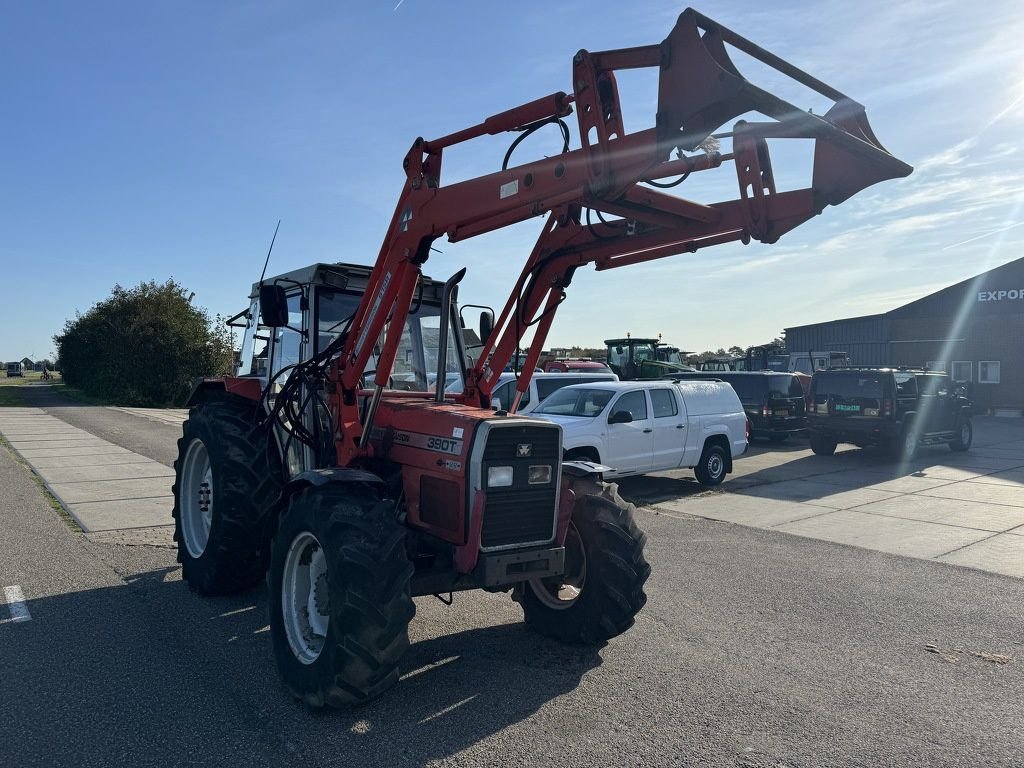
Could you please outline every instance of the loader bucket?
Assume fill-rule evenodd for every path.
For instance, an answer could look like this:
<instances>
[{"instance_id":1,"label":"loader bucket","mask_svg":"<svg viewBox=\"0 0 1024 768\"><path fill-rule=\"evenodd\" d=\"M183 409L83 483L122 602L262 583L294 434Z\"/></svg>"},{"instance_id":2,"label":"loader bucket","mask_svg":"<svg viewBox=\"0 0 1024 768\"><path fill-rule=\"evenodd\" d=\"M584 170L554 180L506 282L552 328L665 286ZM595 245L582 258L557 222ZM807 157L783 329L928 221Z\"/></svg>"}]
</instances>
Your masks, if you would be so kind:
<instances>
[{"instance_id":1,"label":"loader bucket","mask_svg":"<svg viewBox=\"0 0 1024 768\"><path fill-rule=\"evenodd\" d=\"M815 140L812 189L820 206L839 204L857 192L880 181L908 176L913 168L888 153L874 135L862 106L842 93L692 9L685 10L663 45L659 90L659 108L656 126L659 148L669 151L676 148L692 152L724 123L753 111L774 119L774 122L743 122L742 132L757 142L769 138L806 138ZM727 44L785 75L834 102L822 117L803 110L749 82L742 76L728 54Z\"/></svg>"}]
</instances>

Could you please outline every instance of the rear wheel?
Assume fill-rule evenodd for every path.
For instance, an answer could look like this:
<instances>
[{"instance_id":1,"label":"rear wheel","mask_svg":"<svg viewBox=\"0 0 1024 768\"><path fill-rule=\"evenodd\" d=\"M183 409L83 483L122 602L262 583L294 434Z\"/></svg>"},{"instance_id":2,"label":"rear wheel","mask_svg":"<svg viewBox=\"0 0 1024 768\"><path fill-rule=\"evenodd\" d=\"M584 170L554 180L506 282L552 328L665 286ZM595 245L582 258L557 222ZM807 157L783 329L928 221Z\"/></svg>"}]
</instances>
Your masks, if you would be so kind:
<instances>
[{"instance_id":1,"label":"rear wheel","mask_svg":"<svg viewBox=\"0 0 1024 768\"><path fill-rule=\"evenodd\" d=\"M955 452L962 452L966 451L971 447L973 440L973 427L970 418L963 418L958 425L956 436L949 444L950 449Z\"/></svg>"},{"instance_id":2,"label":"rear wheel","mask_svg":"<svg viewBox=\"0 0 1024 768\"><path fill-rule=\"evenodd\" d=\"M282 518L274 542L270 572L270 620L273 648L279 670L287 689L311 707L342 706L364 703L378 697L398 681L398 664L409 644L408 625L416 610L409 591L413 567L405 552L405 528L397 521L394 502L380 500L371 487L362 485L328 485L303 489L293 496Z\"/></svg>"},{"instance_id":3,"label":"rear wheel","mask_svg":"<svg viewBox=\"0 0 1024 768\"><path fill-rule=\"evenodd\" d=\"M834 455L837 446L837 442L818 434L812 433L809 440L811 449L816 455Z\"/></svg>"},{"instance_id":4,"label":"rear wheel","mask_svg":"<svg viewBox=\"0 0 1024 768\"><path fill-rule=\"evenodd\" d=\"M175 539L184 580L200 594L225 594L252 587L265 573L266 524L271 507L280 495L281 484L279 469L267 439L253 438L254 406L242 401L225 400L202 403L191 410L178 443L178 458L175 463L174 504Z\"/></svg>"},{"instance_id":5,"label":"rear wheel","mask_svg":"<svg viewBox=\"0 0 1024 768\"><path fill-rule=\"evenodd\" d=\"M725 478L727 472L726 451L719 443L708 443L705 447L699 462L693 469L697 480L702 486L711 487L719 485Z\"/></svg>"},{"instance_id":6,"label":"rear wheel","mask_svg":"<svg viewBox=\"0 0 1024 768\"><path fill-rule=\"evenodd\" d=\"M599 495L582 495L576 502L566 539L565 571L561 576L531 580L516 590L515 597L522 605L525 622L539 633L572 644L601 645L630 628L647 600L643 588L651 570L643 554L646 537L633 520L633 506L619 497L616 485L603 484Z\"/></svg>"}]
</instances>

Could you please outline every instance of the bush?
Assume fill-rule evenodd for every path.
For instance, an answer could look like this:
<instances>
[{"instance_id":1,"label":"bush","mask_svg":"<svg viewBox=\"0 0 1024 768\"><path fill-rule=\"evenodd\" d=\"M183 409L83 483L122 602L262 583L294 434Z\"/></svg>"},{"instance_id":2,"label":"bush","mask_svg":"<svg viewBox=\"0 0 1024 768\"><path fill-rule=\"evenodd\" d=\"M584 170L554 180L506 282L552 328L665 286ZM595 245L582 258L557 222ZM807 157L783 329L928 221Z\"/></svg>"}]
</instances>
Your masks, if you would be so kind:
<instances>
[{"instance_id":1,"label":"bush","mask_svg":"<svg viewBox=\"0 0 1024 768\"><path fill-rule=\"evenodd\" d=\"M183 405L197 377L228 374L232 361L232 339L228 329L217 316L215 326L204 309L192 306L191 297L179 283L169 280L162 285L150 280L128 290L115 284L111 296L66 323L62 333L54 336L64 382L91 395L125 405L150 406Z\"/></svg>"}]
</instances>

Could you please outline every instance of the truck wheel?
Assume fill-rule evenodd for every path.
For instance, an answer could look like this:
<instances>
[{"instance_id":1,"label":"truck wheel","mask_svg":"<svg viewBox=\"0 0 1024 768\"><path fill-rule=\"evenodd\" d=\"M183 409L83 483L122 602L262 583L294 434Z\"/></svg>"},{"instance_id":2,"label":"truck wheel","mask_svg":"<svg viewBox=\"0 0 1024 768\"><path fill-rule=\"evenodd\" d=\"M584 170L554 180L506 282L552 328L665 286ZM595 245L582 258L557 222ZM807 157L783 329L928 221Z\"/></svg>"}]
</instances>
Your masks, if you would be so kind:
<instances>
[{"instance_id":1,"label":"truck wheel","mask_svg":"<svg viewBox=\"0 0 1024 768\"><path fill-rule=\"evenodd\" d=\"M912 424L907 424L900 436L893 441L889 448L892 459L899 462L909 462L917 455L918 449L918 437Z\"/></svg>"},{"instance_id":2,"label":"truck wheel","mask_svg":"<svg viewBox=\"0 0 1024 768\"><path fill-rule=\"evenodd\" d=\"M837 446L837 442L826 438L820 435L812 433L810 436L810 446L813 453L817 455L834 455Z\"/></svg>"},{"instance_id":3,"label":"truck wheel","mask_svg":"<svg viewBox=\"0 0 1024 768\"><path fill-rule=\"evenodd\" d=\"M199 594L225 594L253 587L265 574L265 525L272 506L279 496L281 488L280 470L267 441L250 438L253 427L253 407L245 403L224 400L204 403L192 408L178 443L178 457L174 465L175 472L173 513L178 554L184 580Z\"/></svg>"},{"instance_id":4,"label":"truck wheel","mask_svg":"<svg viewBox=\"0 0 1024 768\"><path fill-rule=\"evenodd\" d=\"M526 624L538 633L572 644L601 645L630 628L647 600L643 588L651 570L643 554L646 535L634 524L633 506L619 497L615 485L603 484L600 495L581 496L576 502L566 538L565 571L561 576L532 580L517 588L513 596L521 604Z\"/></svg>"},{"instance_id":5,"label":"truck wheel","mask_svg":"<svg viewBox=\"0 0 1024 768\"><path fill-rule=\"evenodd\" d=\"M394 502L380 500L366 485L328 485L307 488L295 493L282 517L273 545L269 578L270 625L274 652L281 678L291 693L311 707L358 705L376 698L398 681L400 659L409 645L408 626L416 611L409 590L413 567L405 551L406 530L396 519Z\"/></svg>"},{"instance_id":6,"label":"truck wheel","mask_svg":"<svg viewBox=\"0 0 1024 768\"><path fill-rule=\"evenodd\" d=\"M950 449L955 452L962 452L966 451L971 447L973 440L973 428L971 420L965 417L958 425L956 437L949 443Z\"/></svg>"},{"instance_id":7,"label":"truck wheel","mask_svg":"<svg viewBox=\"0 0 1024 768\"><path fill-rule=\"evenodd\" d=\"M720 444L706 444L700 460L694 468L694 472L697 480L702 486L709 487L717 486L724 480L727 473L726 453Z\"/></svg>"}]
</instances>

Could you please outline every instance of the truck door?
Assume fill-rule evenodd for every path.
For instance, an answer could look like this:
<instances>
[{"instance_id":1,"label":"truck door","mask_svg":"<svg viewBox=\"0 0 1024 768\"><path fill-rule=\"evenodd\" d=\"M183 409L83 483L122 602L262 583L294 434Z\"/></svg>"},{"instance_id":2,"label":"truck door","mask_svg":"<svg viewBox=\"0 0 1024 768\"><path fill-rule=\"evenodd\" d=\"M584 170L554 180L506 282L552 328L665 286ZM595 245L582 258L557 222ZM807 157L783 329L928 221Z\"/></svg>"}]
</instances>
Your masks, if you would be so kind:
<instances>
[{"instance_id":1,"label":"truck door","mask_svg":"<svg viewBox=\"0 0 1024 768\"><path fill-rule=\"evenodd\" d=\"M648 472L653 466L652 454L654 433L645 391L639 390L622 394L608 410L609 418L621 411L628 411L632 417L632 421L627 423L607 424L607 439L610 455L615 459L608 462L621 472Z\"/></svg>"},{"instance_id":2,"label":"truck door","mask_svg":"<svg viewBox=\"0 0 1024 768\"><path fill-rule=\"evenodd\" d=\"M687 416L684 403L672 389L653 389L649 391L654 432L653 467L655 471L666 468L673 468L681 466L687 445Z\"/></svg>"}]
</instances>

